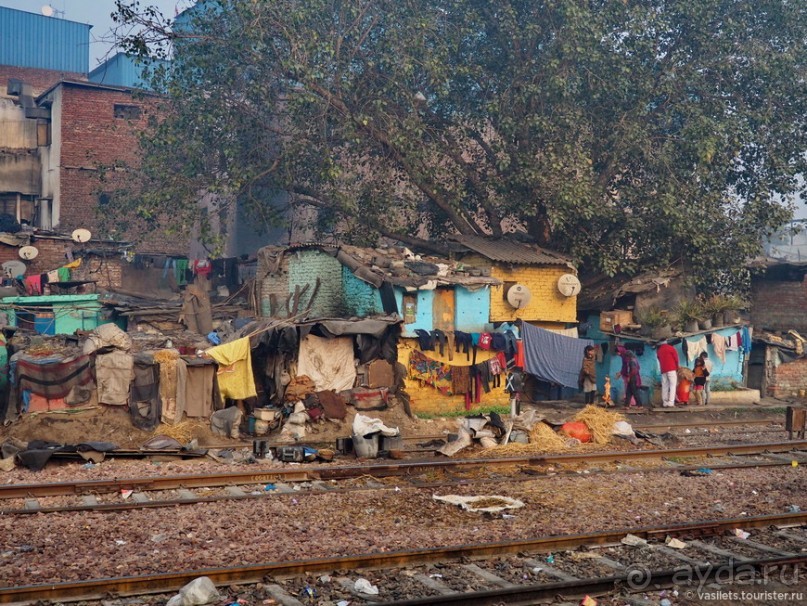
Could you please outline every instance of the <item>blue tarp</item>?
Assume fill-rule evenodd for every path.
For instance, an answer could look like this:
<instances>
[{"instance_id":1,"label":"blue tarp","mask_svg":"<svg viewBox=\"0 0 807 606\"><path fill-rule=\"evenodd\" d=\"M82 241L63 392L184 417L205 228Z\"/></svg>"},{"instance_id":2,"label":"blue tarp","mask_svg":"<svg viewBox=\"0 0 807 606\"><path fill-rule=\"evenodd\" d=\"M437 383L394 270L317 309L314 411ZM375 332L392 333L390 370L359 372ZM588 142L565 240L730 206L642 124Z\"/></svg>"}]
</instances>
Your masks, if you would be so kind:
<instances>
[{"instance_id":1,"label":"blue tarp","mask_svg":"<svg viewBox=\"0 0 807 606\"><path fill-rule=\"evenodd\" d=\"M525 365L525 371L544 381L558 384L578 390L578 380L584 354L585 347L594 343L590 340L567 337L541 328L535 327L525 322L522 325L522 337L524 345Z\"/></svg>"}]
</instances>

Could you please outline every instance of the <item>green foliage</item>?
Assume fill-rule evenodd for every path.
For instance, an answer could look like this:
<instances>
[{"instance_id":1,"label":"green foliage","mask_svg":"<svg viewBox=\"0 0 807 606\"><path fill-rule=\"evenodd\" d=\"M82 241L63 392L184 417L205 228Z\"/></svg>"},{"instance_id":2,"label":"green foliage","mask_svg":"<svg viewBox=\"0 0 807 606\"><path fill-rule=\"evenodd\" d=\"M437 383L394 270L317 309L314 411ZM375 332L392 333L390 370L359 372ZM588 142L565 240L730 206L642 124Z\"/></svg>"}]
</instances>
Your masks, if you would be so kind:
<instances>
[{"instance_id":1,"label":"green foliage","mask_svg":"<svg viewBox=\"0 0 807 606\"><path fill-rule=\"evenodd\" d=\"M689 322L703 320L706 314L702 306L698 300L686 299L682 299L672 311L677 323L683 325Z\"/></svg>"},{"instance_id":2,"label":"green foliage","mask_svg":"<svg viewBox=\"0 0 807 606\"><path fill-rule=\"evenodd\" d=\"M142 141L146 159L135 199L145 211L185 212L203 190L238 199L263 225L276 220L289 208L319 208L319 229L347 240L373 241L380 233L415 245L423 235L438 241L447 233L500 233L515 228L529 233L540 244L571 254L592 271L633 273L682 259L692 261L698 285L730 290L747 277L743 262L758 252L760 236L786 221L792 212L786 201L806 186L796 177L807 169L807 76L805 72L807 7L803 2L737 0L581 2L574 0L335 0L207 0L181 28L174 28L137 5L117 0L120 24L139 26L121 42L132 52L174 52L174 66L157 85L166 92L170 115Z\"/></svg>"},{"instance_id":3,"label":"green foliage","mask_svg":"<svg viewBox=\"0 0 807 606\"><path fill-rule=\"evenodd\" d=\"M670 320L666 311L654 306L642 311L637 318L639 322L643 327L656 328L668 325Z\"/></svg>"}]
</instances>

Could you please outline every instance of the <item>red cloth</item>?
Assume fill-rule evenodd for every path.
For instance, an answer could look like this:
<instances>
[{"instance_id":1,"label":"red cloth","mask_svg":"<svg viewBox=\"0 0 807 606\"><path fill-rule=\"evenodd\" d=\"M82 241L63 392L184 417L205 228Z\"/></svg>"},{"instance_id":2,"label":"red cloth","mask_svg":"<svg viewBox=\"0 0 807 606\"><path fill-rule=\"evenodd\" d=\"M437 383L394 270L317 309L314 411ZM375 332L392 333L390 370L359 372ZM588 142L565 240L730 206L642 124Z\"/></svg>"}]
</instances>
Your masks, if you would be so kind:
<instances>
[{"instance_id":1,"label":"red cloth","mask_svg":"<svg viewBox=\"0 0 807 606\"><path fill-rule=\"evenodd\" d=\"M518 340L516 343L515 366L519 368L525 368L525 360L524 345L522 340Z\"/></svg>"},{"instance_id":2,"label":"red cloth","mask_svg":"<svg viewBox=\"0 0 807 606\"><path fill-rule=\"evenodd\" d=\"M671 344L665 343L658 347L656 354L660 364L660 368L662 373L673 371L677 371L679 367L679 357L675 348Z\"/></svg>"},{"instance_id":3,"label":"red cloth","mask_svg":"<svg viewBox=\"0 0 807 606\"><path fill-rule=\"evenodd\" d=\"M28 276L24 280L25 287L28 295L42 295L41 274Z\"/></svg>"}]
</instances>

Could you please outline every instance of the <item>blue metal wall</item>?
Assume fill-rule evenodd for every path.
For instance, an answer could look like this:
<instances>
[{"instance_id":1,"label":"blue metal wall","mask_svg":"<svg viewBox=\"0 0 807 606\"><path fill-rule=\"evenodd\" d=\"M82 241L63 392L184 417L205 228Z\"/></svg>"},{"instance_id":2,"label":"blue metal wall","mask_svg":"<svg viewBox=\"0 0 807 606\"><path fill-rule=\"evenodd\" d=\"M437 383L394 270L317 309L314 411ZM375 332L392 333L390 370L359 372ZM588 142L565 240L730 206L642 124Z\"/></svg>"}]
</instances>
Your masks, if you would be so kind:
<instances>
[{"instance_id":1,"label":"blue metal wall","mask_svg":"<svg viewBox=\"0 0 807 606\"><path fill-rule=\"evenodd\" d=\"M7 65L86 74L89 69L89 37L90 25L18 10L0 7L0 64Z\"/></svg>"},{"instance_id":2,"label":"blue metal wall","mask_svg":"<svg viewBox=\"0 0 807 606\"><path fill-rule=\"evenodd\" d=\"M150 89L152 84L142 77L145 69L153 69L159 65L168 66L168 61L152 60L146 65L136 58L119 53L90 72L88 79L92 82L114 86L144 89Z\"/></svg>"}]
</instances>

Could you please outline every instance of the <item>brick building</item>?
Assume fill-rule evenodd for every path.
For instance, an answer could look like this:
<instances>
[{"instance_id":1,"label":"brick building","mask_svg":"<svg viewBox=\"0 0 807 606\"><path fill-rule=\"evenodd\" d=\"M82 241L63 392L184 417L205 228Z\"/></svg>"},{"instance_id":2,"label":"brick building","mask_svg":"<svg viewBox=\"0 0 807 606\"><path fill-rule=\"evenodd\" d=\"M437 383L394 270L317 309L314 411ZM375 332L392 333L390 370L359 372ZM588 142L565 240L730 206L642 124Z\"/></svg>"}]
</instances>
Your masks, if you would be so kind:
<instances>
[{"instance_id":1,"label":"brick building","mask_svg":"<svg viewBox=\"0 0 807 606\"><path fill-rule=\"evenodd\" d=\"M0 140L0 214L9 214L27 229L39 229L69 235L74 228L89 228L96 241L136 239L145 234L114 228L104 234L99 220L108 205L115 205L115 190L121 185L126 169L139 163L138 137L157 110L158 98L134 87L143 84L134 78L141 73L133 60L120 54L109 60L110 68L101 67L88 74L89 25L0 7ZM158 231L140 229L147 235L140 247L150 253L187 254L191 236L164 238Z\"/></svg>"}]
</instances>

